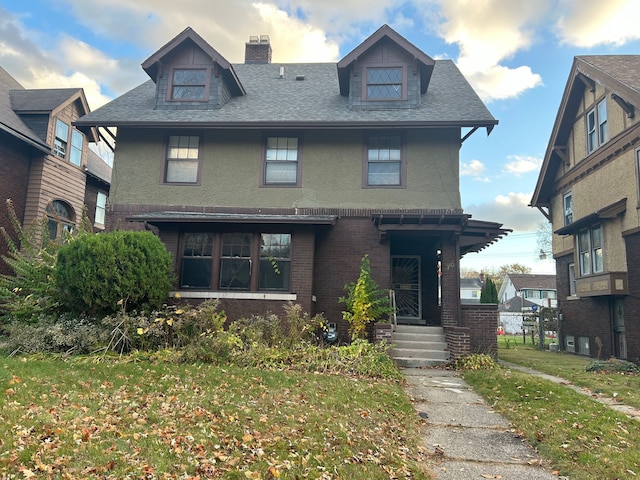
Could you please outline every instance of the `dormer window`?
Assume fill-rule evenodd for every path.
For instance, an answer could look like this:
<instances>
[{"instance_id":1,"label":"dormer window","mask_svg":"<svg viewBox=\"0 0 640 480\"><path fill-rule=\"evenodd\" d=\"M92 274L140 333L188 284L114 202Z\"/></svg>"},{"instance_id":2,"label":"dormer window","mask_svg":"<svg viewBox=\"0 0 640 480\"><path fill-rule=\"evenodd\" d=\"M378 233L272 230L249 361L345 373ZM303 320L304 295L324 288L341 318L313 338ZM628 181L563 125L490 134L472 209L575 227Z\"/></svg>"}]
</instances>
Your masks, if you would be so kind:
<instances>
[{"instance_id":1,"label":"dormer window","mask_svg":"<svg viewBox=\"0 0 640 480\"><path fill-rule=\"evenodd\" d=\"M172 83L170 89L170 99L182 101L206 101L208 98L208 91L209 77L207 68L175 68L172 74Z\"/></svg>"},{"instance_id":2,"label":"dormer window","mask_svg":"<svg viewBox=\"0 0 640 480\"><path fill-rule=\"evenodd\" d=\"M402 67L370 67L366 69L367 80L366 85L366 99L371 100L394 100L406 98L404 94L405 88L404 89L405 81Z\"/></svg>"}]
</instances>

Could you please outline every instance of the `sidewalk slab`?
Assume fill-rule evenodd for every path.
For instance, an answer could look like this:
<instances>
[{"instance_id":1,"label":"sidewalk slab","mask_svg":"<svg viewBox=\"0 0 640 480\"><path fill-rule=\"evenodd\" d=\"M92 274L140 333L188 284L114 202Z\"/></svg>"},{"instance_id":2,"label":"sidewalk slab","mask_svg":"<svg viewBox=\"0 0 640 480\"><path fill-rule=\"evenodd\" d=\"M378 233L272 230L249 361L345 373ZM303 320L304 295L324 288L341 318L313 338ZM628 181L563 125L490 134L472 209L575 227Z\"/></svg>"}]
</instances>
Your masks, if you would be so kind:
<instances>
[{"instance_id":1,"label":"sidewalk slab","mask_svg":"<svg viewBox=\"0 0 640 480\"><path fill-rule=\"evenodd\" d=\"M424 446L432 461L436 461L436 466L432 467L437 479L451 479L460 480L490 478L505 480L558 480L562 478L552 473L534 449L524 440L518 437L512 432L508 421L490 408L481 396L477 395L457 372L440 368L401 368L407 382L406 391L411 398L418 415L425 420Z\"/></svg>"}]
</instances>

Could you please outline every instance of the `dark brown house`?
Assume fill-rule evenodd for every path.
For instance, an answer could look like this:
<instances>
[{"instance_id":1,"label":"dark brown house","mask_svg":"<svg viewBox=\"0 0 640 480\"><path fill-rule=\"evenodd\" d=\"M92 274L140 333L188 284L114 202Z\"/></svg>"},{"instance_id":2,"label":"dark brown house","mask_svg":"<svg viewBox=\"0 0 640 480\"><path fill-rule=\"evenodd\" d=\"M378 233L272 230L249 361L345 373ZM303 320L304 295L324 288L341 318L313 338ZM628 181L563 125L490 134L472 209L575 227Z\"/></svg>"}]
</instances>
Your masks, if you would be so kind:
<instances>
[{"instance_id":1,"label":"dark brown house","mask_svg":"<svg viewBox=\"0 0 640 480\"><path fill-rule=\"evenodd\" d=\"M474 220L462 211L459 188L459 149L466 138L478 129L492 130L496 121L451 60L434 60L385 24L337 63L271 63L271 45L267 36L251 38L246 45L246 62L233 65L189 27L141 64L151 79L76 122L78 128L118 128L107 227L153 228L173 255L177 277L176 291L185 299L217 298L231 318L279 310L288 301L299 303L309 313L321 312L338 327L343 339L346 331L338 298L344 294L343 285L357 279L361 258L368 254L377 283L396 292L398 323L444 327L449 336L466 337L466 347L473 346L474 329L483 330L481 322L472 327L460 303L459 262L462 255L480 250L506 233L501 224ZM496 311L488 327L495 340Z\"/></svg>"}]
</instances>

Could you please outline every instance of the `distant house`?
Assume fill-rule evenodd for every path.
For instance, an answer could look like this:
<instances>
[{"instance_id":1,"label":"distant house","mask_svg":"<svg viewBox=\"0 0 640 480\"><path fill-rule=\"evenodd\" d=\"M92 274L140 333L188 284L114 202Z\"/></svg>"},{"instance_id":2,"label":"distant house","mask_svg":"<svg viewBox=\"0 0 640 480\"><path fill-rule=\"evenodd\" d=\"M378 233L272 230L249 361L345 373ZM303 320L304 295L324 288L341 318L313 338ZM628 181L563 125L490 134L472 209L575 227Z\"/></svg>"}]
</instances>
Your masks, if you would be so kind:
<instances>
[{"instance_id":1,"label":"distant house","mask_svg":"<svg viewBox=\"0 0 640 480\"><path fill-rule=\"evenodd\" d=\"M522 298L534 304L534 303L542 307L550 307L555 308L557 305L557 298L556 279L555 275L535 274L520 274L510 273L505 276L498 294L499 301L503 303L515 297Z\"/></svg>"},{"instance_id":2,"label":"distant house","mask_svg":"<svg viewBox=\"0 0 640 480\"><path fill-rule=\"evenodd\" d=\"M92 207L86 211L95 222L95 210L99 205L104 210L109 189L110 173L111 168L89 149L88 144L98 140L97 129L91 128L80 131L73 126L73 122L90 111L82 89L78 88L50 89L25 89L7 72L0 66L0 226L6 227L10 225L6 200L10 198L17 216L23 226L44 218L48 219L49 234L51 238L59 238L64 230L72 230L80 220L86 204ZM7 245L0 237L0 255L7 254ZM11 274L4 262L0 262L0 271ZM13 228L7 228L8 232L13 233Z\"/></svg>"},{"instance_id":3,"label":"distant house","mask_svg":"<svg viewBox=\"0 0 640 480\"><path fill-rule=\"evenodd\" d=\"M591 55L575 57L569 75L531 202L551 222L553 231L552 247L555 260L558 289L558 306L562 315L561 348L583 355L610 357L640 361L640 119L637 111L640 106L640 55Z\"/></svg>"},{"instance_id":4,"label":"distant house","mask_svg":"<svg viewBox=\"0 0 640 480\"><path fill-rule=\"evenodd\" d=\"M477 278L460 278L460 296L462 303L470 304L475 303L480 303L481 292L483 284L481 278L475 277Z\"/></svg>"},{"instance_id":5,"label":"distant house","mask_svg":"<svg viewBox=\"0 0 640 480\"><path fill-rule=\"evenodd\" d=\"M442 327L450 338L467 338L458 345L472 345L484 335L487 312L463 311L460 300L460 256L479 251L508 232L498 223L476 220L462 210L459 188L459 149L466 138L480 128L490 132L497 122L451 60L434 60L385 24L337 63L271 64L271 44L268 36L251 37L245 45L245 63L233 64L189 27L141 63L150 80L75 122L80 129L117 128L113 183L106 226L155 230L173 256L177 279L175 290L186 300L218 299L231 319L271 311L279 313L288 301L296 302L310 313L322 312L344 337L348 327L342 319L344 285L357 279L362 256L370 256L372 276L381 287L395 291L398 323ZM490 329L495 331L496 311Z\"/></svg>"}]
</instances>

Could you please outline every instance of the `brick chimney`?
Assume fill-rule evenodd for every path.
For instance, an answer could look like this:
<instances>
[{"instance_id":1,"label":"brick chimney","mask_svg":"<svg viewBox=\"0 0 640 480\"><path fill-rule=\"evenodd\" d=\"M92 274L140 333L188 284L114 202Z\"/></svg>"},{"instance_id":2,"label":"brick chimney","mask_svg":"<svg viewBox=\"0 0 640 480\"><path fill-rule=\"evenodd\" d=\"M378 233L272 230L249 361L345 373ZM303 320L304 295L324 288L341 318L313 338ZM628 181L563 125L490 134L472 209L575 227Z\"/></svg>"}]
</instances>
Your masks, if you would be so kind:
<instances>
[{"instance_id":1,"label":"brick chimney","mask_svg":"<svg viewBox=\"0 0 640 480\"><path fill-rule=\"evenodd\" d=\"M250 40L246 43L245 54L245 64L262 64L271 63L272 50L270 44L270 40L268 35L262 35L258 36L250 36Z\"/></svg>"}]
</instances>

